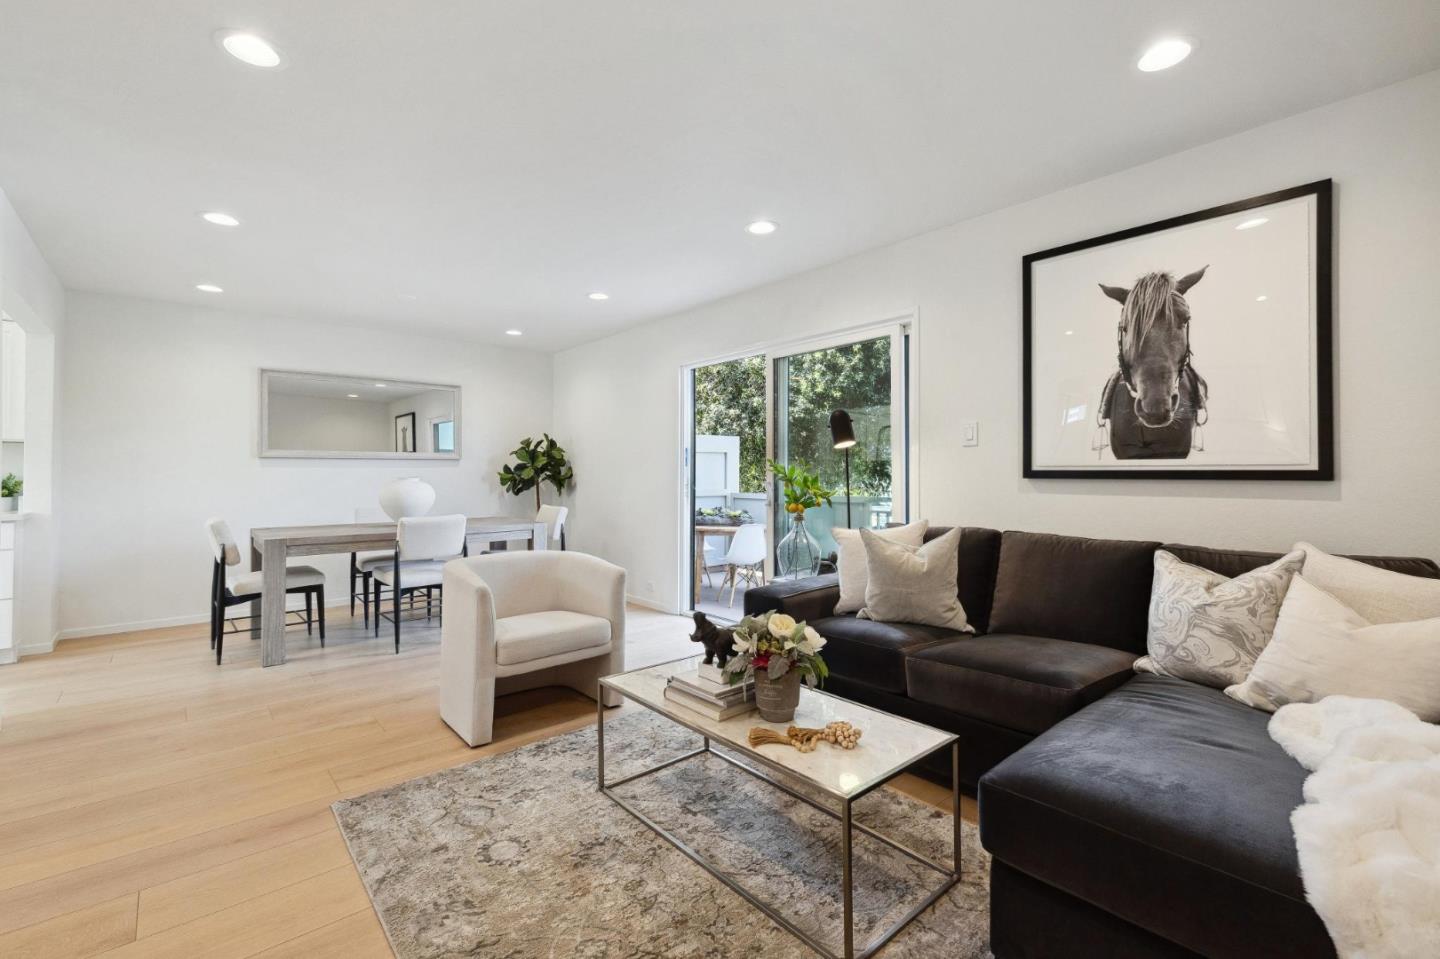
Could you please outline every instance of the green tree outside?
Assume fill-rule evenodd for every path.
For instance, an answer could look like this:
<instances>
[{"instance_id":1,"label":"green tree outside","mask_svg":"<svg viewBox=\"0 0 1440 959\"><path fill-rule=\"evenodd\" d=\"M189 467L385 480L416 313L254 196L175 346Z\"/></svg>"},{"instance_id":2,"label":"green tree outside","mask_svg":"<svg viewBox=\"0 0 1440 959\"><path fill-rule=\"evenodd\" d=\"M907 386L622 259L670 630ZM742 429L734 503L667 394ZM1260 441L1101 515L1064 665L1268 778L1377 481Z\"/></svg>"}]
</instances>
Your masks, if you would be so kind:
<instances>
[{"instance_id":1,"label":"green tree outside","mask_svg":"<svg viewBox=\"0 0 1440 959\"><path fill-rule=\"evenodd\" d=\"M889 336L791 357L780 362L787 387L788 462L818 473L823 484L838 489L844 484L843 454L831 447L828 417L833 409L847 409L854 420L857 442L851 453L851 488L857 494L889 496L891 469L890 403L891 361ZM695 374L696 433L703 435L732 435L740 438L740 492L765 492L765 357L751 357L696 369Z\"/></svg>"}]
</instances>

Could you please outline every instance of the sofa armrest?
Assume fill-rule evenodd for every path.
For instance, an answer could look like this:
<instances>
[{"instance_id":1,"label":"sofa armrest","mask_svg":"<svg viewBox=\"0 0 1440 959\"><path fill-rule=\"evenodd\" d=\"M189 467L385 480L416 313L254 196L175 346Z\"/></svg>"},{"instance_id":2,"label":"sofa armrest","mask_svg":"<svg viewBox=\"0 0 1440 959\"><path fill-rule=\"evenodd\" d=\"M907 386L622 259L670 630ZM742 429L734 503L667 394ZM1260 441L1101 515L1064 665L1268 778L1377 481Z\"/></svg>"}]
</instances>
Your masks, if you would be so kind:
<instances>
[{"instance_id":1,"label":"sofa armrest","mask_svg":"<svg viewBox=\"0 0 1440 959\"><path fill-rule=\"evenodd\" d=\"M814 621L832 616L840 594L838 573L793 580L774 581L764 586L747 590L744 599L744 612L749 615L779 610L801 621Z\"/></svg>"}]
</instances>

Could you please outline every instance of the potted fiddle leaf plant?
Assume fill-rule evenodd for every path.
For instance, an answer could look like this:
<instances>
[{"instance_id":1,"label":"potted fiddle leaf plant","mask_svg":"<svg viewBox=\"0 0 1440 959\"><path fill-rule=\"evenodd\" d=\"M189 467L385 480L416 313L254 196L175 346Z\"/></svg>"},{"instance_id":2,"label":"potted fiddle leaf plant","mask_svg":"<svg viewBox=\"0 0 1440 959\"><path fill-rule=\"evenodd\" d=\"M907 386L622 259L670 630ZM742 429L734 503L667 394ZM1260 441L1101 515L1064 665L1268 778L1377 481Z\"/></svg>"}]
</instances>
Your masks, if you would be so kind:
<instances>
[{"instance_id":1,"label":"potted fiddle leaf plant","mask_svg":"<svg viewBox=\"0 0 1440 959\"><path fill-rule=\"evenodd\" d=\"M498 477L502 488L516 496L534 489L537 513L541 504L541 485L549 483L559 495L573 479L573 471L565 450L547 432L539 442L527 436L511 454L515 462L505 465L499 472Z\"/></svg>"}]
</instances>

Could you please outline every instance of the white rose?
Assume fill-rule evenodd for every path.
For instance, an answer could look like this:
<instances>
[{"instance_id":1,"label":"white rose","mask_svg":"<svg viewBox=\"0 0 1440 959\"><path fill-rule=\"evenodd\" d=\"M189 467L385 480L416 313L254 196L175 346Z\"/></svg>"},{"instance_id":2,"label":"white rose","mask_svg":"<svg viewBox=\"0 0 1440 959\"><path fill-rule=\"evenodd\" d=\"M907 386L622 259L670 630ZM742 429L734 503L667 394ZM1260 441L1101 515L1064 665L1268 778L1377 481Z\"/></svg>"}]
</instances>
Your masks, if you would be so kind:
<instances>
[{"instance_id":1,"label":"white rose","mask_svg":"<svg viewBox=\"0 0 1440 959\"><path fill-rule=\"evenodd\" d=\"M782 613L775 613L769 618L768 630L772 636L778 639L788 639L794 631L797 623L793 617Z\"/></svg>"},{"instance_id":2,"label":"white rose","mask_svg":"<svg viewBox=\"0 0 1440 959\"><path fill-rule=\"evenodd\" d=\"M805 626L802 643L798 644L801 651L810 655L818 654L821 649L826 645L827 640L812 627Z\"/></svg>"}]
</instances>

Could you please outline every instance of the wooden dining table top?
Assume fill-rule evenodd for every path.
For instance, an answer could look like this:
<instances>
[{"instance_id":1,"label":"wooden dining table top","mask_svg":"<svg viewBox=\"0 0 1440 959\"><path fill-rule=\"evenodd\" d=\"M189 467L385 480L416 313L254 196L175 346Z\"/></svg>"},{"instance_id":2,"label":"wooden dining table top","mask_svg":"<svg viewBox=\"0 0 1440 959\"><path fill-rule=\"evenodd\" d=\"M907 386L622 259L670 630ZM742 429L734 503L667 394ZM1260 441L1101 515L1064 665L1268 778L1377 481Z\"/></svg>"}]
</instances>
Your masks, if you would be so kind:
<instances>
[{"instance_id":1,"label":"wooden dining table top","mask_svg":"<svg viewBox=\"0 0 1440 959\"><path fill-rule=\"evenodd\" d=\"M281 540L296 546L330 544L361 543L373 541L378 538L394 538L398 524L392 521L378 522L329 524L255 528L251 530L251 542L257 545L270 541ZM500 516L480 517L467 517L467 534L517 532L531 532L538 521L529 518Z\"/></svg>"}]
</instances>

